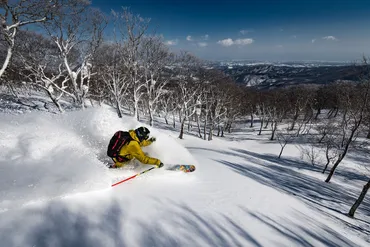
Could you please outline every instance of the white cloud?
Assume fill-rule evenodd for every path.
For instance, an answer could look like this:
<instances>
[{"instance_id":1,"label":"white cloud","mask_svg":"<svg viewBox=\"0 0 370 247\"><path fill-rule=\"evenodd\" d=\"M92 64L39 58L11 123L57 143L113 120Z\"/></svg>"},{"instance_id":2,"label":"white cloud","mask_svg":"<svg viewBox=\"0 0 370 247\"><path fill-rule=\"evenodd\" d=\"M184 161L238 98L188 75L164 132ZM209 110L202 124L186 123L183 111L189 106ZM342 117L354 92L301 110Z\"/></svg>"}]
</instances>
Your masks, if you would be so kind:
<instances>
[{"instance_id":1,"label":"white cloud","mask_svg":"<svg viewBox=\"0 0 370 247\"><path fill-rule=\"evenodd\" d=\"M321 39L336 41L338 40L336 37L332 36L326 36Z\"/></svg>"},{"instance_id":2,"label":"white cloud","mask_svg":"<svg viewBox=\"0 0 370 247\"><path fill-rule=\"evenodd\" d=\"M203 36L202 37L203 40L208 40L209 39L209 35L207 34Z\"/></svg>"},{"instance_id":3,"label":"white cloud","mask_svg":"<svg viewBox=\"0 0 370 247\"><path fill-rule=\"evenodd\" d=\"M314 43L316 42L316 39L312 39L311 42Z\"/></svg>"},{"instance_id":4,"label":"white cloud","mask_svg":"<svg viewBox=\"0 0 370 247\"><path fill-rule=\"evenodd\" d=\"M234 41L230 38L222 40L221 40L217 42L219 44L228 47L226 46L230 46L234 44Z\"/></svg>"},{"instance_id":5,"label":"white cloud","mask_svg":"<svg viewBox=\"0 0 370 247\"><path fill-rule=\"evenodd\" d=\"M253 32L253 30L250 30L246 29L244 30L240 30L239 33L243 35Z\"/></svg>"},{"instance_id":6,"label":"white cloud","mask_svg":"<svg viewBox=\"0 0 370 247\"><path fill-rule=\"evenodd\" d=\"M228 46L237 45L248 45L253 43L254 41L254 40L249 38L243 39L236 39L235 41L230 38L222 40L221 40L217 42L218 44L228 47Z\"/></svg>"},{"instance_id":7,"label":"white cloud","mask_svg":"<svg viewBox=\"0 0 370 247\"><path fill-rule=\"evenodd\" d=\"M209 45L205 42L200 42L199 41L198 46L203 47L205 47Z\"/></svg>"},{"instance_id":8,"label":"white cloud","mask_svg":"<svg viewBox=\"0 0 370 247\"><path fill-rule=\"evenodd\" d=\"M169 40L164 43L168 44L166 45L173 46L178 44L178 39L174 39L176 40Z\"/></svg>"},{"instance_id":9,"label":"white cloud","mask_svg":"<svg viewBox=\"0 0 370 247\"><path fill-rule=\"evenodd\" d=\"M248 45L253 43L254 41L253 39L247 38L245 39L238 39L234 41L234 44L239 45Z\"/></svg>"},{"instance_id":10,"label":"white cloud","mask_svg":"<svg viewBox=\"0 0 370 247\"><path fill-rule=\"evenodd\" d=\"M186 38L187 41L192 41L193 40L191 36L189 34Z\"/></svg>"}]
</instances>

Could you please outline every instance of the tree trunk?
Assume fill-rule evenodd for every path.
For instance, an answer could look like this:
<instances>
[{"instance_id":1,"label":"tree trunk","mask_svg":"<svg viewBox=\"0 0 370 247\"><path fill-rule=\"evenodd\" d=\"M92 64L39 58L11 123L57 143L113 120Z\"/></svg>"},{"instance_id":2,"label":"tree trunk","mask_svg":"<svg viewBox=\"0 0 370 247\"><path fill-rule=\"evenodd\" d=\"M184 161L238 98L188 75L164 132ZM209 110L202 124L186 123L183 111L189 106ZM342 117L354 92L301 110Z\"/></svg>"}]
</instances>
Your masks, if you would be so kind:
<instances>
[{"instance_id":1,"label":"tree trunk","mask_svg":"<svg viewBox=\"0 0 370 247\"><path fill-rule=\"evenodd\" d=\"M11 94L18 99L19 97L17 94L15 89L11 82L8 82L7 85L10 90Z\"/></svg>"},{"instance_id":2,"label":"tree trunk","mask_svg":"<svg viewBox=\"0 0 370 247\"><path fill-rule=\"evenodd\" d=\"M253 128L254 122L254 117L252 112L250 115L251 117L251 118L250 122L251 120L250 124L250 128Z\"/></svg>"},{"instance_id":3,"label":"tree trunk","mask_svg":"<svg viewBox=\"0 0 370 247\"><path fill-rule=\"evenodd\" d=\"M206 135L207 137L206 132L207 120L207 116L206 114L205 123L204 121L204 125L203 136L204 134L203 139L206 140Z\"/></svg>"},{"instance_id":4,"label":"tree trunk","mask_svg":"<svg viewBox=\"0 0 370 247\"><path fill-rule=\"evenodd\" d=\"M172 115L173 121L173 128L177 127L176 126L175 114L173 111Z\"/></svg>"},{"instance_id":5,"label":"tree trunk","mask_svg":"<svg viewBox=\"0 0 370 247\"><path fill-rule=\"evenodd\" d=\"M200 138L202 138L201 129L200 123L200 119L198 118L201 118L197 115L196 114L196 118L198 130L198 134Z\"/></svg>"},{"instance_id":6,"label":"tree trunk","mask_svg":"<svg viewBox=\"0 0 370 247\"><path fill-rule=\"evenodd\" d=\"M133 108L134 112L134 118L136 118L139 122L138 106L137 102L134 98L134 110Z\"/></svg>"},{"instance_id":7,"label":"tree trunk","mask_svg":"<svg viewBox=\"0 0 370 247\"><path fill-rule=\"evenodd\" d=\"M183 139L184 131L184 127L186 119L185 116L181 122L181 125L179 139Z\"/></svg>"},{"instance_id":8,"label":"tree trunk","mask_svg":"<svg viewBox=\"0 0 370 247\"><path fill-rule=\"evenodd\" d=\"M322 173L324 174L326 172L327 168L330 163L330 161L327 161L327 162L324 169L323 169Z\"/></svg>"},{"instance_id":9,"label":"tree trunk","mask_svg":"<svg viewBox=\"0 0 370 247\"><path fill-rule=\"evenodd\" d=\"M293 121L291 126L289 130L291 131L294 130L295 126L297 120L299 115L298 114L297 112L293 118Z\"/></svg>"},{"instance_id":10,"label":"tree trunk","mask_svg":"<svg viewBox=\"0 0 370 247\"><path fill-rule=\"evenodd\" d=\"M337 115L339 111L339 107L337 107L335 111L334 118L338 116Z\"/></svg>"},{"instance_id":11,"label":"tree trunk","mask_svg":"<svg viewBox=\"0 0 370 247\"><path fill-rule=\"evenodd\" d=\"M329 146L327 146L326 151L326 156L327 162L324 169L323 169L322 173L324 174L327 169L329 164L330 164L330 160L329 153L330 149Z\"/></svg>"},{"instance_id":12,"label":"tree trunk","mask_svg":"<svg viewBox=\"0 0 370 247\"><path fill-rule=\"evenodd\" d=\"M328 133L323 133L323 135L320 139L318 143L322 143L323 140L327 134Z\"/></svg>"},{"instance_id":13,"label":"tree trunk","mask_svg":"<svg viewBox=\"0 0 370 247\"><path fill-rule=\"evenodd\" d=\"M280 153L278 157L280 159L284 149L286 145L286 144L282 146Z\"/></svg>"},{"instance_id":14,"label":"tree trunk","mask_svg":"<svg viewBox=\"0 0 370 247\"><path fill-rule=\"evenodd\" d=\"M319 115L321 114L321 109L319 108L318 107L317 112L314 119L317 120Z\"/></svg>"},{"instance_id":15,"label":"tree trunk","mask_svg":"<svg viewBox=\"0 0 370 247\"><path fill-rule=\"evenodd\" d=\"M270 119L267 119L266 123L264 127L265 130L267 128L270 121Z\"/></svg>"},{"instance_id":16,"label":"tree trunk","mask_svg":"<svg viewBox=\"0 0 370 247\"><path fill-rule=\"evenodd\" d=\"M214 129L213 125L213 123L210 127L210 128L208 136L208 141L211 141L213 138L213 127Z\"/></svg>"},{"instance_id":17,"label":"tree trunk","mask_svg":"<svg viewBox=\"0 0 370 247\"><path fill-rule=\"evenodd\" d=\"M340 163L344 157L341 155L340 155L338 159L333 166L326 180L324 181L327 183L329 182L335 171L335 170Z\"/></svg>"},{"instance_id":18,"label":"tree trunk","mask_svg":"<svg viewBox=\"0 0 370 247\"><path fill-rule=\"evenodd\" d=\"M119 101L117 99L116 101L116 105L117 113L119 118L122 118L122 113L120 107Z\"/></svg>"},{"instance_id":19,"label":"tree trunk","mask_svg":"<svg viewBox=\"0 0 370 247\"><path fill-rule=\"evenodd\" d=\"M5 71L9 64L13 54L14 40L14 39L11 40L11 44L8 48L6 57L1 69L0 70L0 78L2 77ZM15 33L18 30L14 30Z\"/></svg>"},{"instance_id":20,"label":"tree trunk","mask_svg":"<svg viewBox=\"0 0 370 247\"><path fill-rule=\"evenodd\" d=\"M149 119L149 125L152 126L153 126L154 122L154 116L152 107L150 103L149 103L148 107Z\"/></svg>"},{"instance_id":21,"label":"tree trunk","mask_svg":"<svg viewBox=\"0 0 370 247\"><path fill-rule=\"evenodd\" d=\"M229 121L225 130L227 130L229 134L230 133L231 133L232 120L230 121Z\"/></svg>"},{"instance_id":22,"label":"tree trunk","mask_svg":"<svg viewBox=\"0 0 370 247\"><path fill-rule=\"evenodd\" d=\"M347 153L350 145L352 143L354 136L362 121L362 116L358 121L355 126L351 131L351 133L348 139L345 144L345 147L342 153L340 154L338 159L334 165L328 177L328 178L324 181L328 183L333 175L335 170L342 160L343 160Z\"/></svg>"},{"instance_id":23,"label":"tree trunk","mask_svg":"<svg viewBox=\"0 0 370 247\"><path fill-rule=\"evenodd\" d=\"M56 106L58 109L60 113L64 113L64 109L62 107L59 102L48 89L47 92L49 96L52 101Z\"/></svg>"},{"instance_id":24,"label":"tree trunk","mask_svg":"<svg viewBox=\"0 0 370 247\"><path fill-rule=\"evenodd\" d=\"M275 122L272 122L272 132L270 140L271 140L271 141L275 139L275 134L277 127L277 121L273 121Z\"/></svg>"},{"instance_id":25,"label":"tree trunk","mask_svg":"<svg viewBox=\"0 0 370 247\"><path fill-rule=\"evenodd\" d=\"M264 121L264 120L262 117L260 127L258 135L261 135L262 130Z\"/></svg>"},{"instance_id":26,"label":"tree trunk","mask_svg":"<svg viewBox=\"0 0 370 247\"><path fill-rule=\"evenodd\" d=\"M360 195L354 204L351 208L348 214L351 217L353 217L355 213L355 212L362 202L365 197L366 194L370 187L370 179L364 186L362 191Z\"/></svg>"}]
</instances>

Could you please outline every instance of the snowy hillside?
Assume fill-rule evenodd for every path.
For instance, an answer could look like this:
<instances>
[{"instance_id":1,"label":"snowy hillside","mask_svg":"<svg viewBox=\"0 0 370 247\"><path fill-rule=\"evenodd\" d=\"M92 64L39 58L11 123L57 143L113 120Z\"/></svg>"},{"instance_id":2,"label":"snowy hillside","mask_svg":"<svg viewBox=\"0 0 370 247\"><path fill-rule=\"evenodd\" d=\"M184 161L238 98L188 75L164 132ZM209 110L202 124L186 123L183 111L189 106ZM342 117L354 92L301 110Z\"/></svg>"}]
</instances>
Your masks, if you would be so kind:
<instances>
[{"instance_id":1,"label":"snowy hillside","mask_svg":"<svg viewBox=\"0 0 370 247\"><path fill-rule=\"evenodd\" d=\"M352 177L355 160L350 158L345 160L330 184L323 183L325 177L319 170L301 159L299 150L293 145L288 145L281 160L276 158L280 148L279 143L266 141L266 136L257 136L253 130L242 124L224 138L216 138L211 143L187 134L184 140L177 139L178 131L162 123L157 122L155 128L150 128L152 135L157 137L157 142L143 150L167 163L187 163L196 165L197 171L188 174L160 169L155 169L141 176L112 188L111 184L118 179L127 177L149 167L143 166L118 170L108 170L104 163L107 143L115 131L121 129L130 129L143 125L129 117L118 119L111 108L92 108L82 111L70 112L58 115L39 112L33 112L21 115L0 114L0 246L89 246L307 246L370 246L370 201L367 197L356 213L356 219L349 218L345 215L359 194L366 179L365 175Z\"/></svg>"},{"instance_id":2,"label":"snowy hillside","mask_svg":"<svg viewBox=\"0 0 370 247\"><path fill-rule=\"evenodd\" d=\"M320 64L315 63L311 64L301 63L284 63L280 64L272 63L231 63L222 64L213 66L221 70L232 78L238 83L250 87L261 89L268 89L286 87L294 85L300 85L304 84L315 85L319 85L328 84L341 81L357 82L360 80L363 67L352 64L339 63L337 64L328 64L324 63Z\"/></svg>"}]
</instances>

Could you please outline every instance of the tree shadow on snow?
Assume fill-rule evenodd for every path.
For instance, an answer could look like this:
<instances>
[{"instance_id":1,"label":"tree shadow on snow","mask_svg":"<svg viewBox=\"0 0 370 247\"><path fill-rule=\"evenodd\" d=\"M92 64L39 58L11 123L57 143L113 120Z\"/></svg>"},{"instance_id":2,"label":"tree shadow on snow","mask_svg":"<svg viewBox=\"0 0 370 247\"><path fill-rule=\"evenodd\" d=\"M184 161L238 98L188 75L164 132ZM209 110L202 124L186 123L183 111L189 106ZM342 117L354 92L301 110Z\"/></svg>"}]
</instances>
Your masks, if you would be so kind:
<instances>
[{"instance_id":1,"label":"tree shadow on snow","mask_svg":"<svg viewBox=\"0 0 370 247\"><path fill-rule=\"evenodd\" d=\"M303 224L298 224L288 219L283 219L275 220L270 217L257 212L250 212L244 208L241 208L243 211L261 223L267 226L280 235L285 237L293 242L298 246L313 247L317 241L325 246L351 247L356 245L351 239L334 230L328 226L314 220L308 216L303 214L299 212L295 212L294 218L305 223Z\"/></svg>"},{"instance_id":2,"label":"tree shadow on snow","mask_svg":"<svg viewBox=\"0 0 370 247\"><path fill-rule=\"evenodd\" d=\"M309 176L294 170L293 168L312 170L318 169L301 161L285 159L277 159L275 156L259 154L244 150L235 149L238 153L245 154L244 158L254 165L238 164L223 160L216 160L240 174L246 176L263 184L286 192L302 199L307 202L309 202L317 207L322 207L341 214L346 214L357 198L362 188L359 188L358 191L351 190L338 184L329 184L317 178ZM366 197L358 211L362 211L366 215L370 216L370 202ZM365 179L356 174L346 174L350 178ZM370 221L366 223L370 225Z\"/></svg>"},{"instance_id":3,"label":"tree shadow on snow","mask_svg":"<svg viewBox=\"0 0 370 247\"><path fill-rule=\"evenodd\" d=\"M82 213L71 209L61 202L51 202L48 207L41 209L32 209L26 210L12 219L5 227L0 220L0 229L2 229L0 236L3 246L35 246L39 247L48 246L67 246L72 247L105 246L106 241L115 246L126 246L124 240L120 234L122 229L121 224L121 220L126 216L117 203L112 203L106 210L107 213L102 215L89 215L89 213ZM18 236L22 236L25 245L18 244ZM90 217L97 218L97 220L91 220Z\"/></svg>"},{"instance_id":4,"label":"tree shadow on snow","mask_svg":"<svg viewBox=\"0 0 370 247\"><path fill-rule=\"evenodd\" d=\"M148 200L157 202L158 206L145 214L145 220L133 218L123 205L124 201L111 200L104 205L95 205L103 210L96 211L89 207L77 207L69 206L60 201L51 202L46 208L28 209L13 214L6 217L6 213L1 214L0 227L0 237L2 246L35 246L39 247L54 246L82 247L107 246L115 246L120 247L131 246L133 242L137 246L167 247L186 246L231 246L239 247L252 246L259 247L266 246L260 242L259 238L273 242L275 246L281 246L279 239L283 238L284 243L291 242L293 246L313 246L312 239L328 246L354 246L353 242L327 226L316 222L308 217L301 214L293 217L301 220L306 224L298 224L287 219L275 220L263 214L250 211L242 206L238 218L233 218L226 213L209 210L200 212L183 203L176 202L172 200L151 197ZM240 223L243 219L257 220L262 224L276 232L273 236L263 228L258 234L258 239L254 236ZM244 225L248 225L249 230L255 227L244 221ZM162 212L157 208L165 208Z\"/></svg>"},{"instance_id":5,"label":"tree shadow on snow","mask_svg":"<svg viewBox=\"0 0 370 247\"><path fill-rule=\"evenodd\" d=\"M236 222L231 218L225 214L218 215L217 219L209 216L202 215L185 204L181 204L170 200L166 200L165 205L171 205L165 214L167 216L163 220L155 222L154 225L149 225L143 222L139 222L137 223L142 231L145 232L145 237L140 237L138 246L209 246L251 246L262 247L262 245ZM171 229L172 235L166 229Z\"/></svg>"},{"instance_id":6,"label":"tree shadow on snow","mask_svg":"<svg viewBox=\"0 0 370 247\"><path fill-rule=\"evenodd\" d=\"M62 202L58 201L49 204L46 208L30 209L5 217L5 212L0 221L0 237L2 246L35 246L39 247L58 246L78 247L109 246L125 247L134 242L136 246L170 247L181 246L263 246L228 216L224 215L227 223L217 222L211 217L203 216L186 205L167 200L161 203L162 207L166 204L166 211L162 212L166 217L158 218L158 210L148 214L149 220L144 221L132 219L127 221L128 215L122 207L122 201L113 200L109 203L103 213L98 214L90 208L77 208L69 207Z\"/></svg>"},{"instance_id":7,"label":"tree shadow on snow","mask_svg":"<svg viewBox=\"0 0 370 247\"><path fill-rule=\"evenodd\" d=\"M261 160L269 162L272 164L283 166L289 168L294 168L312 171L321 173L324 167L318 166L314 166L304 161L299 159L283 158L279 159L277 156L269 154L262 154L251 152L247 150L241 149L230 149L240 154L250 156L246 159L253 157L257 159L261 164ZM351 180L359 180L364 182L368 182L368 177L348 170L349 169L343 169L339 166L336 170L334 176L340 176L346 179Z\"/></svg>"}]
</instances>

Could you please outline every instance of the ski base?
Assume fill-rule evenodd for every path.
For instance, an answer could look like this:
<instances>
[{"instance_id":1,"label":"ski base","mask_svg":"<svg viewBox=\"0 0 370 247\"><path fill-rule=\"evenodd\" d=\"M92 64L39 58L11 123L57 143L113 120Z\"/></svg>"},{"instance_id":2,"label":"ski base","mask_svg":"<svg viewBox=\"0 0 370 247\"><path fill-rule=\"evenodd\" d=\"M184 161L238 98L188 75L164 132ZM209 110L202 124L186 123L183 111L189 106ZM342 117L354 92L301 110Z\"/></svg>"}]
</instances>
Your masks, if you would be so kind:
<instances>
[{"instance_id":1,"label":"ski base","mask_svg":"<svg viewBox=\"0 0 370 247\"><path fill-rule=\"evenodd\" d=\"M166 170L181 171L182 171L186 173L192 172L196 170L196 167L193 165L185 165L179 164L177 165L171 165L167 167L166 166Z\"/></svg>"}]
</instances>

